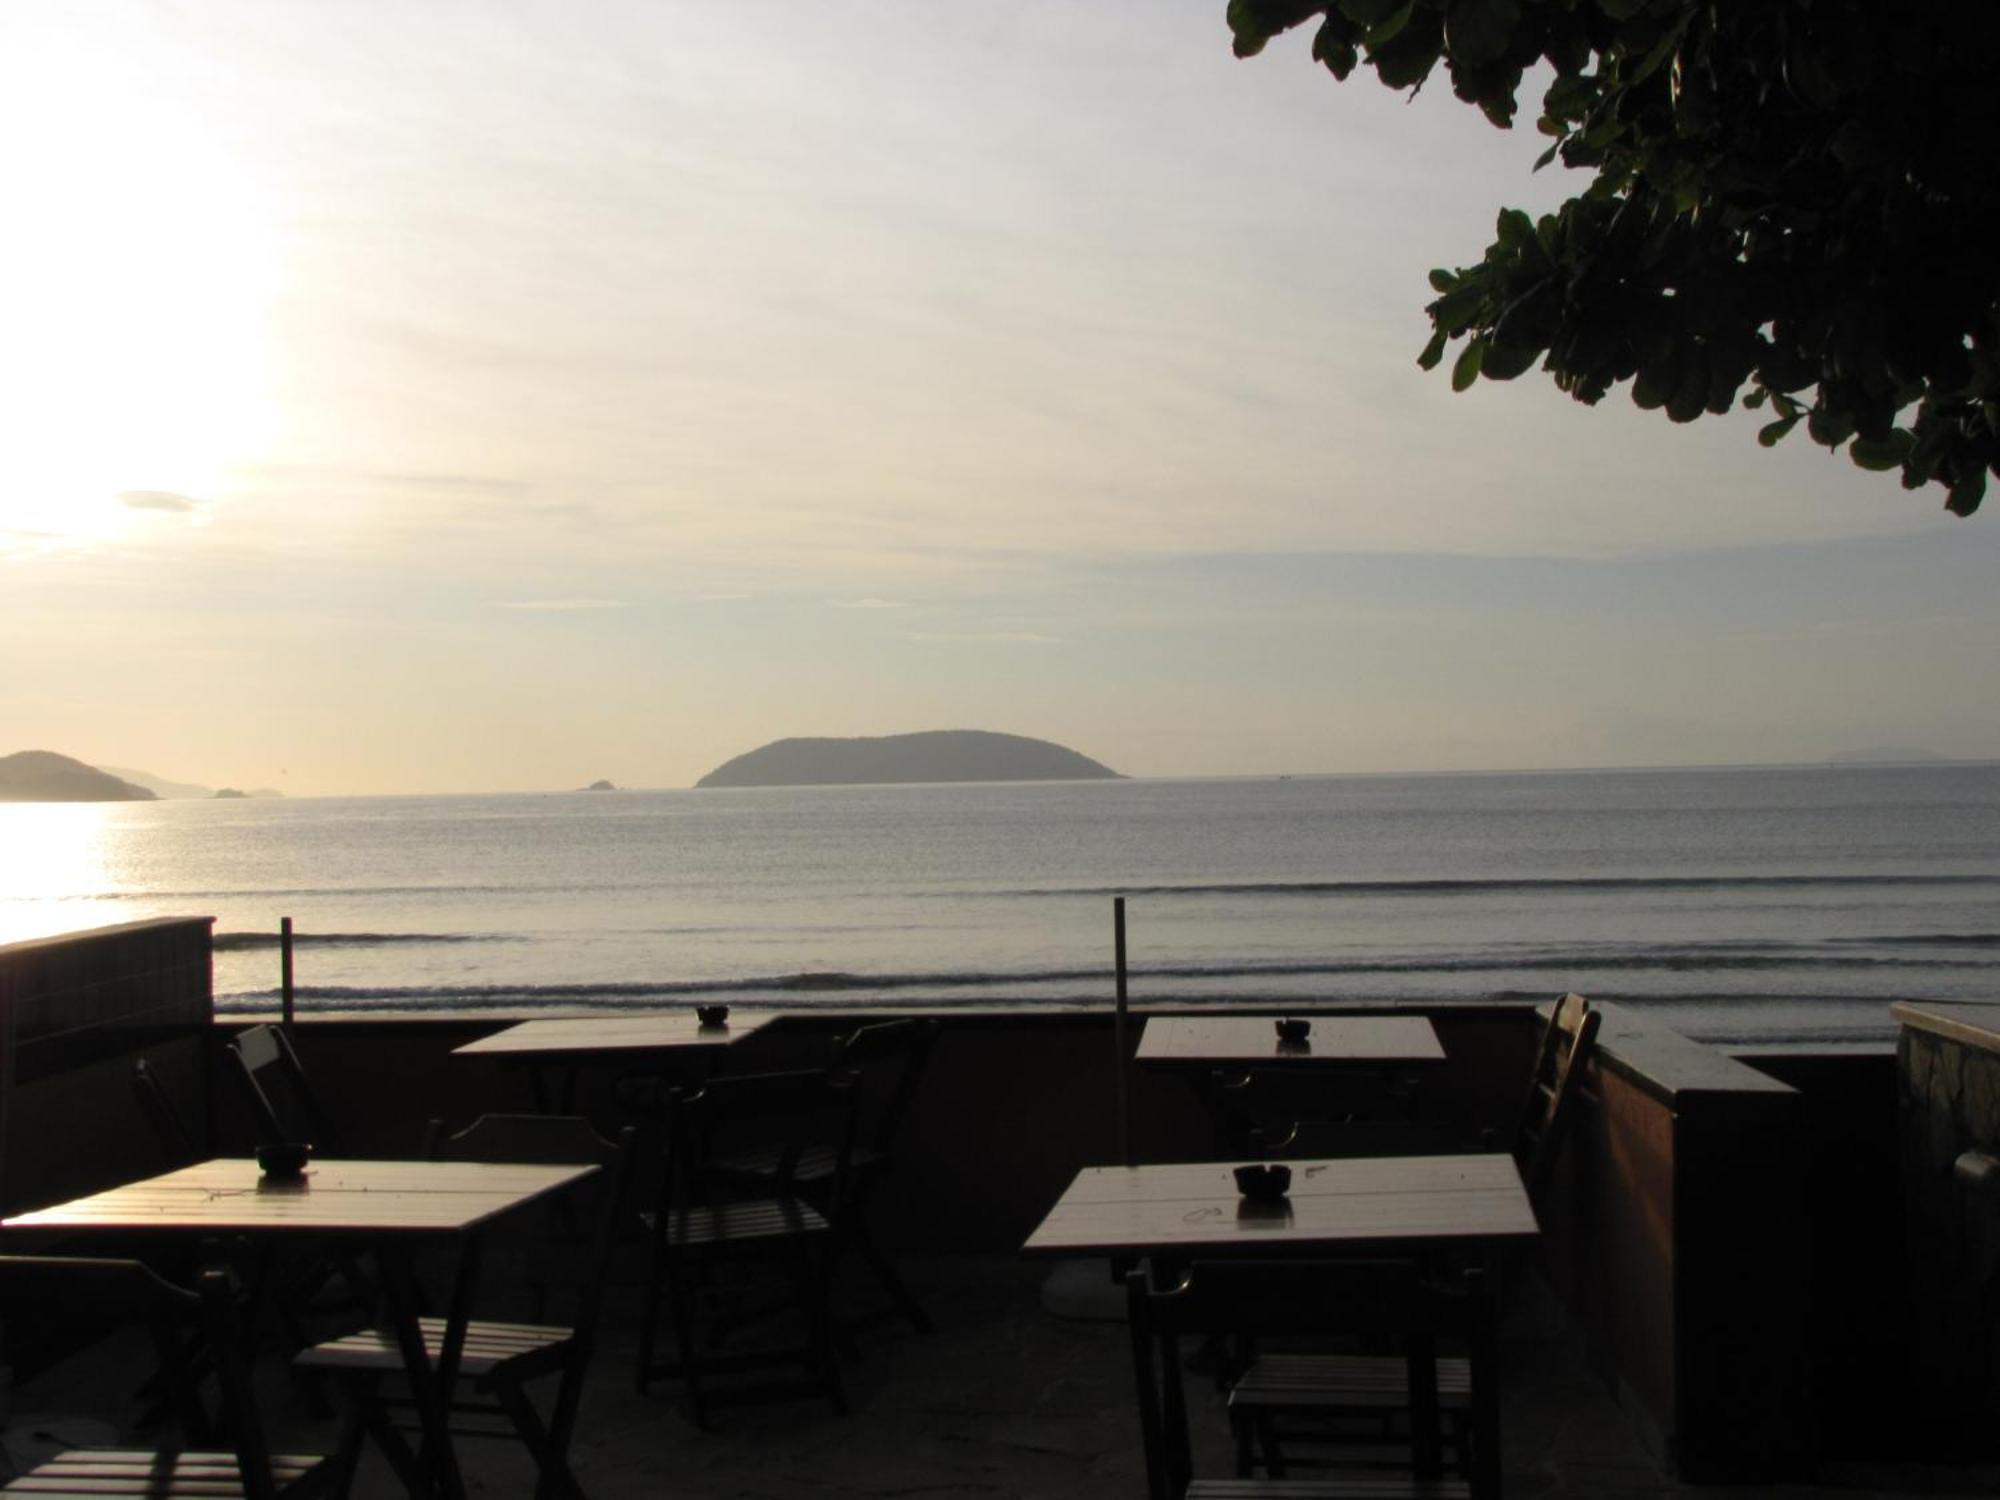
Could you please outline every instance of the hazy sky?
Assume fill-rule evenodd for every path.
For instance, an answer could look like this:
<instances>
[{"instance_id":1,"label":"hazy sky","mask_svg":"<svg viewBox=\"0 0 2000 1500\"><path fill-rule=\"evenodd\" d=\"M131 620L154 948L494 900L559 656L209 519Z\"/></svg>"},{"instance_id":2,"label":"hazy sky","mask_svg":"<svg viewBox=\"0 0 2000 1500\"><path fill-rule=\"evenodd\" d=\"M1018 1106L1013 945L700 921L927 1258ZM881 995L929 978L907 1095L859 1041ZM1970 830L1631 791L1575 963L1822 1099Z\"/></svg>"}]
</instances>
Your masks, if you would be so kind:
<instances>
[{"instance_id":1,"label":"hazy sky","mask_svg":"<svg viewBox=\"0 0 2000 1500\"><path fill-rule=\"evenodd\" d=\"M942 6L916 3L135 3L17 0L0 9L0 562L0 751L42 747L188 780L316 793L685 784L726 757L777 736L979 726L1050 737L1144 775L1808 759L1882 743L2000 756L1995 520L1960 521L1798 438L1767 454L1746 417L1675 428L1618 393L1589 412L1534 375L1460 396L1418 369L1428 268L1477 258L1501 203L1547 208L1576 185L1529 169L1539 138L1494 130L1437 84L1413 103L1314 68L1301 35L1250 63L1232 59L1220 0Z\"/></svg>"}]
</instances>

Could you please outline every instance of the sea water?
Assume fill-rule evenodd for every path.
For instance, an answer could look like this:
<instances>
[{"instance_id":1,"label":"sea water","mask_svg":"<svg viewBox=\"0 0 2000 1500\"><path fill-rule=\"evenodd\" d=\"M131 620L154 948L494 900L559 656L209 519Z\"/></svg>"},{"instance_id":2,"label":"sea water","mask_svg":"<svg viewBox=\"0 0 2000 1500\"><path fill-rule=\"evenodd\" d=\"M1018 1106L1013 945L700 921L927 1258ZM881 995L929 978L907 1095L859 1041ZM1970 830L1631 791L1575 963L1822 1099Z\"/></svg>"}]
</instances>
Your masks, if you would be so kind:
<instances>
[{"instance_id":1,"label":"sea water","mask_svg":"<svg viewBox=\"0 0 2000 1500\"><path fill-rule=\"evenodd\" d=\"M0 806L0 941L155 915L214 915L219 1006L266 1009L276 997L278 919L296 920L298 1002L306 1009L613 1008L709 999L801 1006L1111 1003L1112 897L1127 896L1134 1003L1544 997L1570 990L1645 1006L1692 1035L1721 1039L1864 1039L1888 1036L1891 999L2000 999L2000 765L1963 765L1276 778Z\"/></svg>"}]
</instances>

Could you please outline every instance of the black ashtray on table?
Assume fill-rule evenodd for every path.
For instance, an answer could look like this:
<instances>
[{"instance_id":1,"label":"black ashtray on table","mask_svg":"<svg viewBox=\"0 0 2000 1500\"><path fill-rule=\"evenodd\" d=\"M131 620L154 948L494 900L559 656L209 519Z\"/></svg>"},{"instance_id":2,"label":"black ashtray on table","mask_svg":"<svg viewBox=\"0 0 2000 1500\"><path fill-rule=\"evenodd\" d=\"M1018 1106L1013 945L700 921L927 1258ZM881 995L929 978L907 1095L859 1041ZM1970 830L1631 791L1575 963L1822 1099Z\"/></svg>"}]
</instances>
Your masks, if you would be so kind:
<instances>
[{"instance_id":1,"label":"black ashtray on table","mask_svg":"<svg viewBox=\"0 0 2000 1500\"><path fill-rule=\"evenodd\" d=\"M1250 1163L1234 1168L1234 1179L1239 1192L1244 1198L1259 1202L1276 1202L1285 1198L1291 1182L1292 1174L1290 1166L1283 1163Z\"/></svg>"},{"instance_id":2,"label":"black ashtray on table","mask_svg":"<svg viewBox=\"0 0 2000 1500\"><path fill-rule=\"evenodd\" d=\"M302 1142L276 1142L261 1144L255 1148L255 1158L264 1177L275 1182L288 1182L300 1178L311 1155L312 1145Z\"/></svg>"},{"instance_id":3,"label":"black ashtray on table","mask_svg":"<svg viewBox=\"0 0 2000 1500\"><path fill-rule=\"evenodd\" d=\"M705 1004L696 1006L696 1013L700 1026L704 1029L715 1029L725 1026L729 1015L729 1006L725 1004Z\"/></svg>"},{"instance_id":4,"label":"black ashtray on table","mask_svg":"<svg viewBox=\"0 0 2000 1500\"><path fill-rule=\"evenodd\" d=\"M1311 1022L1309 1018L1295 1017L1277 1018L1274 1023L1277 1035L1281 1042L1300 1043L1306 1040L1311 1030Z\"/></svg>"}]
</instances>

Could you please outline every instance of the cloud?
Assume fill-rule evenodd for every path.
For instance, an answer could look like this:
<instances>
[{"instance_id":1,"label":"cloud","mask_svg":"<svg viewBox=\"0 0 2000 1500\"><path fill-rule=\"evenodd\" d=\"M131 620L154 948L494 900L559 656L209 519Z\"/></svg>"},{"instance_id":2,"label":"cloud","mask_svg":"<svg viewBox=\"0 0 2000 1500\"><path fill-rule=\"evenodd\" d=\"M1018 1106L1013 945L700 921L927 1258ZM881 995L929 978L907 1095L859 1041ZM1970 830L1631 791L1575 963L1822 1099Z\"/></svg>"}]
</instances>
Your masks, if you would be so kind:
<instances>
[{"instance_id":1,"label":"cloud","mask_svg":"<svg viewBox=\"0 0 2000 1500\"><path fill-rule=\"evenodd\" d=\"M922 632L908 633L905 638L914 641L1048 645L1061 643L1061 637L1027 631L992 631L971 633Z\"/></svg>"},{"instance_id":2,"label":"cloud","mask_svg":"<svg viewBox=\"0 0 2000 1500\"><path fill-rule=\"evenodd\" d=\"M201 502L185 495L169 491L151 490L128 490L120 493L117 498L126 508L181 513L197 512L201 507Z\"/></svg>"},{"instance_id":3,"label":"cloud","mask_svg":"<svg viewBox=\"0 0 2000 1500\"><path fill-rule=\"evenodd\" d=\"M902 602L872 597L865 597L854 600L832 600L828 601L832 607L846 609L866 609L871 610L907 608Z\"/></svg>"},{"instance_id":4,"label":"cloud","mask_svg":"<svg viewBox=\"0 0 2000 1500\"><path fill-rule=\"evenodd\" d=\"M495 601L495 607L516 610L554 612L571 612L632 608L630 601L603 599L573 598L563 599L506 601Z\"/></svg>"}]
</instances>

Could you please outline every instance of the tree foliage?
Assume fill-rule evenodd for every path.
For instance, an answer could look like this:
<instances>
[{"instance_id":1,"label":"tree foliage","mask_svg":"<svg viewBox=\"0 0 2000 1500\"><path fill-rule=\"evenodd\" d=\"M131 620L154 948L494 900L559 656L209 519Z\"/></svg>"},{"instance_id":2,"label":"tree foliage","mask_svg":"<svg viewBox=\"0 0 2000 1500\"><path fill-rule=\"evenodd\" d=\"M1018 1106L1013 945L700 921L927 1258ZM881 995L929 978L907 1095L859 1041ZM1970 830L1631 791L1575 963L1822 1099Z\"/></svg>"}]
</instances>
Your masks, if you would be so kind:
<instances>
[{"instance_id":1,"label":"tree foliage","mask_svg":"<svg viewBox=\"0 0 2000 1500\"><path fill-rule=\"evenodd\" d=\"M1538 128L1553 141L1542 159L1592 173L1587 189L1541 219L1507 208L1479 264L1431 273L1433 334L1419 361L1433 369L1456 342L1453 388L1518 376L1537 362L1574 398L1590 404L1628 380L1636 403L1682 423L1741 404L1770 414L1759 440L1769 447L1803 422L1810 437L1871 470L1900 470L1904 488L1942 484L1952 512L1972 514L2000 465L2000 91L1991 72L2000 53L2000 0L1249 0L1228 0L1237 55L1253 56L1277 33L1317 20L1312 55L1340 80L1365 62L1387 87L1415 92L1442 65L1456 94L1503 128L1513 123L1525 74L1547 67Z\"/></svg>"}]
</instances>

